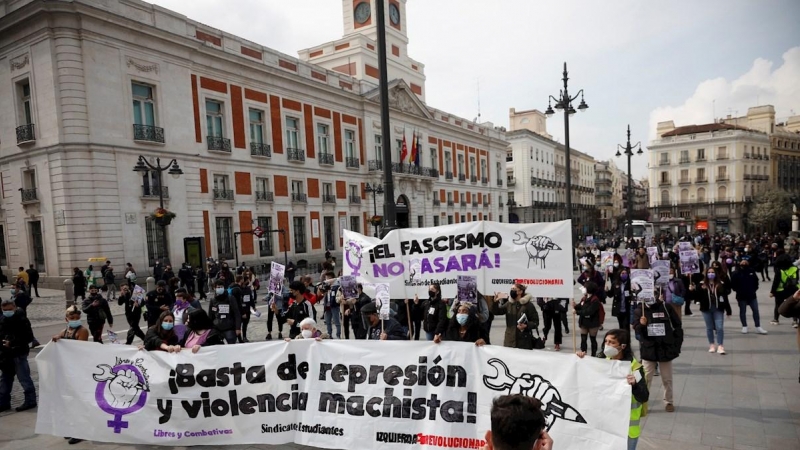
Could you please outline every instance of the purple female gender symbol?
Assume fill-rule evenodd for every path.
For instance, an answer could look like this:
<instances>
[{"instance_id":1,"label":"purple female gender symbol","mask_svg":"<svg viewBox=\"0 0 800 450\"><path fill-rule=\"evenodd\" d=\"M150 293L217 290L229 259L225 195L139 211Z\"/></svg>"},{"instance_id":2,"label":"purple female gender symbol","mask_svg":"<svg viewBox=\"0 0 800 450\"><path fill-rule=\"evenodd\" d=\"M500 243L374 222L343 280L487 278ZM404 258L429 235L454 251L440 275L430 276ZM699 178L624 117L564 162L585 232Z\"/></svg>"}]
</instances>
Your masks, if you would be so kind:
<instances>
[{"instance_id":1,"label":"purple female gender symbol","mask_svg":"<svg viewBox=\"0 0 800 450\"><path fill-rule=\"evenodd\" d=\"M143 408L146 403L147 397L147 391L142 390L136 403L126 408L115 408L107 402L104 393L109 380L105 380L97 383L95 394L95 399L98 406L101 410L114 416L114 419L107 422L107 426L114 429L114 433L120 434L122 428L128 428L128 422L122 420L124 415L133 413ZM145 379L138 367L128 364L114 366L110 371L116 375L119 371L130 370L136 374L138 381L145 386Z\"/></svg>"},{"instance_id":2,"label":"purple female gender symbol","mask_svg":"<svg viewBox=\"0 0 800 450\"><path fill-rule=\"evenodd\" d=\"M362 254L361 255L362 250L361 246L356 242L351 240L346 243L345 248L345 261L351 269L351 275L359 277L360 273ZM351 259L351 255L357 260L355 264Z\"/></svg>"}]
</instances>

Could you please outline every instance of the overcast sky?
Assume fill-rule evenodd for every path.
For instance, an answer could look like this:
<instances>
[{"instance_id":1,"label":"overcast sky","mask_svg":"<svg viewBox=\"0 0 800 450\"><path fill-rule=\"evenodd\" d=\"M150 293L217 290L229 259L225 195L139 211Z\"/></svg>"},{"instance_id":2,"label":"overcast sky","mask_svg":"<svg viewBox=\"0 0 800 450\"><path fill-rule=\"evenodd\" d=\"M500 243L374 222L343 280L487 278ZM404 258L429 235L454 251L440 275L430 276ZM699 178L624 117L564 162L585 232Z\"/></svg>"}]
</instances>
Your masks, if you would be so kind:
<instances>
[{"instance_id":1,"label":"overcast sky","mask_svg":"<svg viewBox=\"0 0 800 450\"><path fill-rule=\"evenodd\" d=\"M583 88L590 108L570 121L572 146L599 159L613 158L617 144L624 144L627 123L631 125L633 142L654 140L657 121L674 120L677 126L711 122L715 116L746 114L747 108L759 104L774 104L779 120L800 112L800 0L672 0L668 2L569 0L407 0L409 55L426 65L428 104L471 120L478 114L478 87L479 83L481 118L508 127L508 108L546 110L548 95L558 95L564 61L569 64L571 93ZM193 19L296 57L297 51L342 37L342 0L154 0L156 4L179 12ZM563 143L563 120L556 116L548 121L548 132ZM647 175L647 162L644 155L634 158L633 171L636 178ZM617 166L625 169L626 161L619 157Z\"/></svg>"}]
</instances>

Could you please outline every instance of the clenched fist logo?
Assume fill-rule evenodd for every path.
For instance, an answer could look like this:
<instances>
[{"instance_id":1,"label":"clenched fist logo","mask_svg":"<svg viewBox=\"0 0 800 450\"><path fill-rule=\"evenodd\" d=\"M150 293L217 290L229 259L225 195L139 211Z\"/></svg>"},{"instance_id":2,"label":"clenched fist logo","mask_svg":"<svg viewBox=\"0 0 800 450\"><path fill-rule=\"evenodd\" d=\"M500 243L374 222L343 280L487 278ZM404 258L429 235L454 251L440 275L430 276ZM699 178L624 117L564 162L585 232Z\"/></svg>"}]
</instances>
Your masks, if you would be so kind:
<instances>
[{"instance_id":1,"label":"clenched fist logo","mask_svg":"<svg viewBox=\"0 0 800 450\"><path fill-rule=\"evenodd\" d=\"M105 381L105 391L103 394L112 408L119 409L125 409L130 407L133 403L137 401L140 393L146 389L139 380L137 373L130 369L119 369L115 374L109 365L99 365L102 373L94 375L94 380L100 382Z\"/></svg>"}]
</instances>

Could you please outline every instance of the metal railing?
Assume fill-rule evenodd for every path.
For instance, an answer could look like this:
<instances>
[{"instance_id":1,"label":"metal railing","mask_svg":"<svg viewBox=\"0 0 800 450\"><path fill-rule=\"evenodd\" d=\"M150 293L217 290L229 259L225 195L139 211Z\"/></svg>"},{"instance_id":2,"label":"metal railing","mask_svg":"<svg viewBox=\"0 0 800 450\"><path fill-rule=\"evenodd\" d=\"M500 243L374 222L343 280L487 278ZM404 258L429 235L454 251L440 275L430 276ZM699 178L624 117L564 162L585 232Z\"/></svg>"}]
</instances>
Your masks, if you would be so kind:
<instances>
[{"instance_id":1,"label":"metal railing","mask_svg":"<svg viewBox=\"0 0 800 450\"><path fill-rule=\"evenodd\" d=\"M292 148L287 148L287 160L297 162L305 162L306 156L304 149Z\"/></svg>"},{"instance_id":2,"label":"metal railing","mask_svg":"<svg viewBox=\"0 0 800 450\"><path fill-rule=\"evenodd\" d=\"M477 200L473 200L472 202L472 206L474 207L478 207L479 206L479 202Z\"/></svg>"},{"instance_id":3,"label":"metal railing","mask_svg":"<svg viewBox=\"0 0 800 450\"><path fill-rule=\"evenodd\" d=\"M481 178L481 182L483 185L487 185L489 181L487 177L483 177Z\"/></svg>"},{"instance_id":4,"label":"metal railing","mask_svg":"<svg viewBox=\"0 0 800 450\"><path fill-rule=\"evenodd\" d=\"M372 172L373 171L382 171L383 169L383 161L381 160L369 160L368 163L368 171Z\"/></svg>"},{"instance_id":5,"label":"metal railing","mask_svg":"<svg viewBox=\"0 0 800 450\"><path fill-rule=\"evenodd\" d=\"M21 199L22 203L31 203L39 201L37 192L37 188L29 188L25 189L21 189Z\"/></svg>"},{"instance_id":6,"label":"metal railing","mask_svg":"<svg viewBox=\"0 0 800 450\"><path fill-rule=\"evenodd\" d=\"M331 194L323 194L322 197L322 203L325 204L335 204L337 199L335 195Z\"/></svg>"},{"instance_id":7,"label":"metal railing","mask_svg":"<svg viewBox=\"0 0 800 450\"><path fill-rule=\"evenodd\" d=\"M687 164L691 162L689 158L681 158L679 161L680 164Z\"/></svg>"},{"instance_id":8,"label":"metal railing","mask_svg":"<svg viewBox=\"0 0 800 450\"><path fill-rule=\"evenodd\" d=\"M29 143L35 141L35 127L33 123L29 124L23 125L16 127L16 134L17 144Z\"/></svg>"},{"instance_id":9,"label":"metal railing","mask_svg":"<svg viewBox=\"0 0 800 450\"><path fill-rule=\"evenodd\" d=\"M659 181L659 185L663 186L666 185L670 185L671 183L672 182L668 179L664 180L663 179Z\"/></svg>"},{"instance_id":10,"label":"metal railing","mask_svg":"<svg viewBox=\"0 0 800 450\"><path fill-rule=\"evenodd\" d=\"M274 193L270 191L256 191L256 201L259 202L273 202L274 200Z\"/></svg>"},{"instance_id":11,"label":"metal railing","mask_svg":"<svg viewBox=\"0 0 800 450\"><path fill-rule=\"evenodd\" d=\"M334 165L334 155L330 153L319 153L318 156L318 160L321 165Z\"/></svg>"},{"instance_id":12,"label":"metal railing","mask_svg":"<svg viewBox=\"0 0 800 450\"><path fill-rule=\"evenodd\" d=\"M169 190L167 186L152 186L142 185L142 197L147 198L160 198L160 194L163 194L163 198L169 198Z\"/></svg>"},{"instance_id":13,"label":"metal railing","mask_svg":"<svg viewBox=\"0 0 800 450\"><path fill-rule=\"evenodd\" d=\"M453 180L453 172L447 171L445 171L445 179L448 180Z\"/></svg>"},{"instance_id":14,"label":"metal railing","mask_svg":"<svg viewBox=\"0 0 800 450\"><path fill-rule=\"evenodd\" d=\"M461 182L465 182L466 180L466 175L462 173L458 174L458 180Z\"/></svg>"},{"instance_id":15,"label":"metal railing","mask_svg":"<svg viewBox=\"0 0 800 450\"><path fill-rule=\"evenodd\" d=\"M296 193L292 193L291 196L291 201L295 203L307 203L307 196L306 194Z\"/></svg>"},{"instance_id":16,"label":"metal railing","mask_svg":"<svg viewBox=\"0 0 800 450\"><path fill-rule=\"evenodd\" d=\"M142 141L160 143L165 143L164 128L148 125L133 124L133 135L135 141Z\"/></svg>"},{"instance_id":17,"label":"metal railing","mask_svg":"<svg viewBox=\"0 0 800 450\"><path fill-rule=\"evenodd\" d=\"M451 207L454 206L454 201L452 200L447 200L447 206Z\"/></svg>"},{"instance_id":18,"label":"metal railing","mask_svg":"<svg viewBox=\"0 0 800 450\"><path fill-rule=\"evenodd\" d=\"M659 163L660 166L667 166L671 165L671 161L669 160L660 160Z\"/></svg>"},{"instance_id":19,"label":"metal railing","mask_svg":"<svg viewBox=\"0 0 800 450\"><path fill-rule=\"evenodd\" d=\"M207 136L207 146L208 150L213 151L218 151L230 153L231 151L231 144L230 139L225 138L216 136Z\"/></svg>"},{"instance_id":20,"label":"metal railing","mask_svg":"<svg viewBox=\"0 0 800 450\"><path fill-rule=\"evenodd\" d=\"M507 180L507 186L514 186L516 183L516 181L514 177L508 177ZM499 179L498 181L498 185L502 185L502 184Z\"/></svg>"},{"instance_id":21,"label":"metal railing","mask_svg":"<svg viewBox=\"0 0 800 450\"><path fill-rule=\"evenodd\" d=\"M358 169L360 164L359 158L351 157L347 157L346 156L345 161L346 168L353 168Z\"/></svg>"},{"instance_id":22,"label":"metal railing","mask_svg":"<svg viewBox=\"0 0 800 450\"><path fill-rule=\"evenodd\" d=\"M698 176L695 180L695 183L705 183L707 182L707 178L705 176L701 177Z\"/></svg>"},{"instance_id":23,"label":"metal railing","mask_svg":"<svg viewBox=\"0 0 800 450\"><path fill-rule=\"evenodd\" d=\"M230 201L234 201L234 191L227 189L213 189L213 200Z\"/></svg>"},{"instance_id":24,"label":"metal railing","mask_svg":"<svg viewBox=\"0 0 800 450\"><path fill-rule=\"evenodd\" d=\"M250 143L251 155L254 156L263 157L267 157L267 158L271 157L271 149L270 145L262 143L252 142Z\"/></svg>"},{"instance_id":25,"label":"metal railing","mask_svg":"<svg viewBox=\"0 0 800 450\"><path fill-rule=\"evenodd\" d=\"M360 205L361 203L361 197L359 196L358 196L353 195L349 196L349 203L352 205Z\"/></svg>"},{"instance_id":26,"label":"metal railing","mask_svg":"<svg viewBox=\"0 0 800 450\"><path fill-rule=\"evenodd\" d=\"M476 184L478 180L477 176L472 175L471 177L470 175L470 182L474 184L475 182Z\"/></svg>"},{"instance_id":27,"label":"metal railing","mask_svg":"<svg viewBox=\"0 0 800 450\"><path fill-rule=\"evenodd\" d=\"M440 206L441 202L439 198L434 198L433 201L433 206Z\"/></svg>"}]
</instances>

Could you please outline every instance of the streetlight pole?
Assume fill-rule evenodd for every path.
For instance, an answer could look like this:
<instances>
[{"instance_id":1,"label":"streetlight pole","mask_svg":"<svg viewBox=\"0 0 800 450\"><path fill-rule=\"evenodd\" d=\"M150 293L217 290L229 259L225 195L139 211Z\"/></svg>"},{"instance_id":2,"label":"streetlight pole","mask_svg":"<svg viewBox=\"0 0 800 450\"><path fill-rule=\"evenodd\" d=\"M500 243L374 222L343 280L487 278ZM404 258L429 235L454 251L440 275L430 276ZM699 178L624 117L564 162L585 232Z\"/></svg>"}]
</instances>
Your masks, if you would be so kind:
<instances>
[{"instance_id":1,"label":"streetlight pole","mask_svg":"<svg viewBox=\"0 0 800 450\"><path fill-rule=\"evenodd\" d=\"M162 172L167 171L175 179L179 178L184 173L174 158L164 166L161 165L160 158L156 157L156 165L152 164L140 154L136 165L132 171L140 173L153 171L157 172L158 187L159 201L160 209L164 209L164 192L162 180ZM161 222L162 233L161 246L167 253L167 257L169 258L168 254L166 236L166 223Z\"/></svg>"},{"instance_id":2,"label":"streetlight pole","mask_svg":"<svg viewBox=\"0 0 800 450\"><path fill-rule=\"evenodd\" d=\"M630 138L630 125L627 126L627 142L625 146L619 145L615 157L621 157L620 149L624 150L623 154L627 155L627 193L626 220L627 224L626 233L626 237L630 240L633 236L632 218L633 210L633 193L632 184L631 163L631 159L633 155L633 149L638 148L637 154L642 154L641 141L632 146Z\"/></svg>"},{"instance_id":3,"label":"streetlight pole","mask_svg":"<svg viewBox=\"0 0 800 450\"><path fill-rule=\"evenodd\" d=\"M566 216L572 219L571 165L570 146L569 117L576 112L572 105L572 101L576 100L580 95L581 101L577 109L582 112L589 108L585 102L583 96L584 93L582 88L574 97L570 97L568 90L568 77L567 64L565 61L563 72L563 90L560 90L558 99L551 95L549 96L548 107L545 114L549 117L555 114L550 102L555 101L555 108L564 111L565 143L565 165L566 173L565 177L566 187ZM573 246L576 242L575 232L577 230L572 226Z\"/></svg>"},{"instance_id":4,"label":"streetlight pole","mask_svg":"<svg viewBox=\"0 0 800 450\"><path fill-rule=\"evenodd\" d=\"M379 74L379 83L381 118L381 133L383 146L384 200L384 224L382 233L383 237L396 227L396 209L394 199L394 192L392 170L392 147L389 108L388 76L386 42L385 0L376 0L377 30Z\"/></svg>"},{"instance_id":5,"label":"streetlight pole","mask_svg":"<svg viewBox=\"0 0 800 450\"><path fill-rule=\"evenodd\" d=\"M374 210L373 218L377 213L376 198L376 194L383 194L384 191L382 186L377 184L373 186L366 182L365 192L372 194L373 204L373 212ZM374 237L378 238L378 228L377 224L373 222L374 230Z\"/></svg>"}]
</instances>

